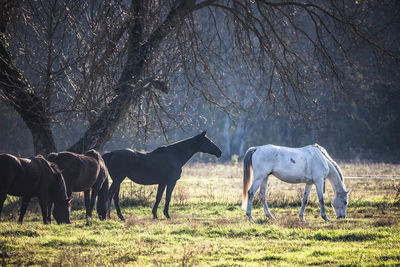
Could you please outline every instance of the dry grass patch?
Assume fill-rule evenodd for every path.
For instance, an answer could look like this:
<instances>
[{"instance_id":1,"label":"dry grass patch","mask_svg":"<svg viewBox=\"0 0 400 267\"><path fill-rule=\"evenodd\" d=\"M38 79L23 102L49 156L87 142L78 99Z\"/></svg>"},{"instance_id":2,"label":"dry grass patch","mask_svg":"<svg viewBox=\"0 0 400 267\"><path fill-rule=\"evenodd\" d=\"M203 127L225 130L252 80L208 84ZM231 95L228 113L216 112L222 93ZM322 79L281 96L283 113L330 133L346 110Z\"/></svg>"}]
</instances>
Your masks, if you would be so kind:
<instances>
[{"instance_id":1,"label":"dry grass patch","mask_svg":"<svg viewBox=\"0 0 400 267\"><path fill-rule=\"evenodd\" d=\"M119 220L113 206L111 212L112 220L101 221L95 216L89 225L85 224L83 204L75 206L72 215L72 225L41 225L39 209L32 204L29 209L31 213L21 226L16 223L16 218L9 220L7 214L0 222L0 250L8 256L3 260L10 265L22 265L133 266L255 266L264 265L303 266L307 265L350 266L367 263L371 265L399 265L400 237L399 221L400 213L400 186L396 179L345 179L346 187L351 189L347 219L335 220L333 209L330 205L333 195L329 182L326 188L326 208L330 223L322 220L314 186L305 213L305 224L298 219L304 185L290 185L271 176L267 199L270 209L277 221L266 220L258 193L253 208L254 221L249 221L240 206L242 189L242 164L190 164L184 168L185 173L177 184L170 207L171 220L167 220L163 215L164 197L158 211L159 219L153 221L151 210L155 200L156 186L141 187L132 183L123 183L123 202L122 211L127 219L124 223ZM345 171L362 174L381 165L349 166ZM19 204L8 200L8 212L18 214ZM383 165L377 173L392 173L396 166Z\"/></svg>"}]
</instances>

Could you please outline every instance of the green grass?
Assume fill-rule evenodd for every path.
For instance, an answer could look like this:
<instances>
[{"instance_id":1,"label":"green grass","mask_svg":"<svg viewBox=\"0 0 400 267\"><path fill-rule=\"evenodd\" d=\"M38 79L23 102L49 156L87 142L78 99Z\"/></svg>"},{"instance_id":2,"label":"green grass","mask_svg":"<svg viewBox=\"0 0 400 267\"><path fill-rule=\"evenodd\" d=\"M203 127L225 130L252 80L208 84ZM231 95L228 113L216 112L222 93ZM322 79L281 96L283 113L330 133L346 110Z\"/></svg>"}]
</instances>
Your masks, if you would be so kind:
<instances>
[{"instance_id":1,"label":"green grass","mask_svg":"<svg viewBox=\"0 0 400 267\"><path fill-rule=\"evenodd\" d=\"M170 209L171 220L165 219L162 214L163 201L160 205L158 213L160 219L153 221L151 211L156 187L144 187L124 182L121 195L122 209L127 221L121 222L112 208L112 220L100 221L96 218L86 221L80 195L75 196L71 225L43 225L37 203L31 203L23 224L16 224L19 205L17 198L8 197L0 224L0 261L5 265L20 265L105 266L109 265L201 266L257 266L261 265L290 266L306 265L315 266L376 266L400 264L400 219L399 191L400 179L350 179L345 181L346 187L352 189L348 210L348 217L343 220L335 220L333 210L329 205L333 195L331 187L327 185L326 202L328 216L333 220L327 224L321 218L314 188L305 214L307 222L303 223L298 220L300 201L304 186L285 184L271 177L267 198L271 211L278 220L272 221L265 218L258 197L253 208L254 221L248 221L240 208L241 190L241 165L216 165L194 164L186 167L181 180L177 183ZM398 166L377 165L373 166L377 173L390 173L395 176ZM344 165L349 170L362 169L359 164L352 169L351 165Z\"/></svg>"}]
</instances>

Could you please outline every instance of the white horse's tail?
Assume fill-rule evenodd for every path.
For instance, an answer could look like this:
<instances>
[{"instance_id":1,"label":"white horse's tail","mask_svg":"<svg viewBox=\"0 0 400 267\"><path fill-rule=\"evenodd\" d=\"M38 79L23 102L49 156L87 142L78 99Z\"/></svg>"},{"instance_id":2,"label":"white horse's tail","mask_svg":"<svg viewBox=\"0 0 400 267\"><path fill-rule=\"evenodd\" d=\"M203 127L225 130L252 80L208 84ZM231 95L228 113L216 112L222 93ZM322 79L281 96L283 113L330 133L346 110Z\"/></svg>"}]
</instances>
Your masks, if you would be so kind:
<instances>
[{"instance_id":1,"label":"white horse's tail","mask_svg":"<svg viewBox=\"0 0 400 267\"><path fill-rule=\"evenodd\" d=\"M339 166L330 156L326 150L326 149L321 146L317 144L314 144L314 146L318 148L321 152L335 168L339 175L341 181L344 182L344 180L342 172Z\"/></svg>"},{"instance_id":2,"label":"white horse's tail","mask_svg":"<svg viewBox=\"0 0 400 267\"><path fill-rule=\"evenodd\" d=\"M246 211L247 206L248 196L248 191L253 179L252 170L252 156L255 151L258 148L252 147L247 150L243 159L243 190L242 205L242 209Z\"/></svg>"}]
</instances>

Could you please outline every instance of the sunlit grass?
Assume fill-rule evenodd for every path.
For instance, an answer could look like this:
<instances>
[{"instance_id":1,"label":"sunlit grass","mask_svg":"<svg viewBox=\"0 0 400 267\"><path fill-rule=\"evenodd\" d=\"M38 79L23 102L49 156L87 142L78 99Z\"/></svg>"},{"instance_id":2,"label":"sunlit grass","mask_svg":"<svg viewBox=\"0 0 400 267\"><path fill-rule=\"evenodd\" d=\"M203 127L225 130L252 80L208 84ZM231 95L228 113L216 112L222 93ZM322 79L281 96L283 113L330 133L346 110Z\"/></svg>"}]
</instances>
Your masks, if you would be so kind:
<instances>
[{"instance_id":1,"label":"sunlit grass","mask_svg":"<svg viewBox=\"0 0 400 267\"><path fill-rule=\"evenodd\" d=\"M251 266L268 265L291 266L300 265L345 266L368 265L400 265L400 204L398 192L400 179L349 179L345 181L346 187L352 189L348 210L348 218L335 221L333 209L329 206L333 195L330 185L327 186L327 214L333 220L327 224L321 218L314 188L306 212L306 223L297 220L304 185L288 185L272 177L267 198L272 213L277 221L266 220L258 198L253 208L254 221L248 221L240 208L241 194L241 166L232 164L223 165L193 164L187 166L174 192L170 209L171 221L162 216L163 201L159 208L159 220L152 220L151 210L155 195L155 187L143 187L127 182L123 183L121 198L122 210L127 220L121 222L112 208L112 220L100 221L95 217L86 221L81 196L76 194L71 225L43 225L37 203L32 203L22 226L16 223L19 205L16 198L8 198L0 224L0 259L4 264L17 265L108 266L114 265L199 266ZM375 165L376 173L384 173L380 166L386 170L387 165ZM346 164L343 169L346 177L347 168ZM352 168L366 169L361 165ZM396 170L397 165L389 165Z\"/></svg>"}]
</instances>

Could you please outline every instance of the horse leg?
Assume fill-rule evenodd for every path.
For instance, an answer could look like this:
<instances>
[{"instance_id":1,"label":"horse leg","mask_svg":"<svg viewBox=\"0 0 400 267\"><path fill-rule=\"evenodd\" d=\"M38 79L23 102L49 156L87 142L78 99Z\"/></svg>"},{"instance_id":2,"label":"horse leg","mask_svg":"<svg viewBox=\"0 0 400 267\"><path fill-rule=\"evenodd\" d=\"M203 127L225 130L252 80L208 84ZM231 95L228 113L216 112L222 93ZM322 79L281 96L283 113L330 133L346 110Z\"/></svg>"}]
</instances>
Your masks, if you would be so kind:
<instances>
[{"instance_id":1,"label":"horse leg","mask_svg":"<svg viewBox=\"0 0 400 267\"><path fill-rule=\"evenodd\" d=\"M253 219L251 213L252 205L252 201L256 192L260 186L262 182L264 177L257 175L254 172L254 179L252 184L248 192L248 200L246 214L248 216L249 220L251 220Z\"/></svg>"},{"instance_id":2,"label":"horse leg","mask_svg":"<svg viewBox=\"0 0 400 267\"><path fill-rule=\"evenodd\" d=\"M302 205L299 213L299 217L301 221L305 222L304 215L305 208L308 201L309 196L312 188L312 184L306 184L304 191L303 199L302 201Z\"/></svg>"},{"instance_id":3,"label":"horse leg","mask_svg":"<svg viewBox=\"0 0 400 267\"><path fill-rule=\"evenodd\" d=\"M7 193L3 192L5 193L0 193L0 216L3 208L3 206L5 201L7 197Z\"/></svg>"},{"instance_id":4,"label":"horse leg","mask_svg":"<svg viewBox=\"0 0 400 267\"><path fill-rule=\"evenodd\" d=\"M117 213L118 217L122 220L124 221L125 219L121 211L119 203L119 197L120 187L119 185L116 189L115 196L114 194L113 200L114 198L114 203Z\"/></svg>"},{"instance_id":5,"label":"horse leg","mask_svg":"<svg viewBox=\"0 0 400 267\"><path fill-rule=\"evenodd\" d=\"M330 221L327 217L325 209L324 197L323 193L324 183L324 179L321 179L321 180L315 183L316 188L319 202L320 206L321 213L321 217L326 221Z\"/></svg>"},{"instance_id":6,"label":"horse leg","mask_svg":"<svg viewBox=\"0 0 400 267\"><path fill-rule=\"evenodd\" d=\"M48 217L48 205L49 207L48 202L49 202L48 199L41 197L39 197L39 203L41 210L43 219L43 223L46 224L48 224L47 215Z\"/></svg>"},{"instance_id":7,"label":"horse leg","mask_svg":"<svg viewBox=\"0 0 400 267\"><path fill-rule=\"evenodd\" d=\"M30 199L31 198L27 196L23 196L22 199L20 211L20 215L18 221L18 222L22 224L24 215L25 215Z\"/></svg>"},{"instance_id":8,"label":"horse leg","mask_svg":"<svg viewBox=\"0 0 400 267\"><path fill-rule=\"evenodd\" d=\"M153 218L153 219L157 219L157 212L158 206L160 202L164 191L166 186L166 184L159 184L158 186L156 198L156 201L154 205L152 210Z\"/></svg>"},{"instance_id":9,"label":"horse leg","mask_svg":"<svg viewBox=\"0 0 400 267\"><path fill-rule=\"evenodd\" d=\"M84 191L84 197L86 212L86 218L91 217L91 213L89 212L90 206L90 193L91 189Z\"/></svg>"},{"instance_id":10,"label":"horse leg","mask_svg":"<svg viewBox=\"0 0 400 267\"><path fill-rule=\"evenodd\" d=\"M47 204L46 213L47 211L47 219L50 224L51 222L51 214L53 202L53 200L50 200Z\"/></svg>"},{"instance_id":11,"label":"horse leg","mask_svg":"<svg viewBox=\"0 0 400 267\"><path fill-rule=\"evenodd\" d=\"M266 191L268 187L268 177L267 177L262 181L260 189L260 197L263 204L263 206L265 214L269 219L274 220L275 220L275 217L270 213L266 199Z\"/></svg>"},{"instance_id":12,"label":"horse leg","mask_svg":"<svg viewBox=\"0 0 400 267\"><path fill-rule=\"evenodd\" d=\"M90 218L92 215L92 213L96 202L96 198L97 198L99 192L102 185L103 184L99 181L100 182L96 182L92 188L91 193L89 209L88 213Z\"/></svg>"},{"instance_id":13,"label":"horse leg","mask_svg":"<svg viewBox=\"0 0 400 267\"><path fill-rule=\"evenodd\" d=\"M114 178L112 183L108 191L107 200L108 204L108 212L107 210L108 214L111 208L111 202L115 195L116 193L118 196L119 192L119 189L120 185L123 180L123 179L118 178ZM114 202L115 204L115 199Z\"/></svg>"},{"instance_id":14,"label":"horse leg","mask_svg":"<svg viewBox=\"0 0 400 267\"><path fill-rule=\"evenodd\" d=\"M172 193L173 190L176 184L176 181L174 181L174 182L167 185L166 195L166 199L165 203L164 212L163 212L166 217L167 218L169 219L170 218L169 213L169 206Z\"/></svg>"}]
</instances>

